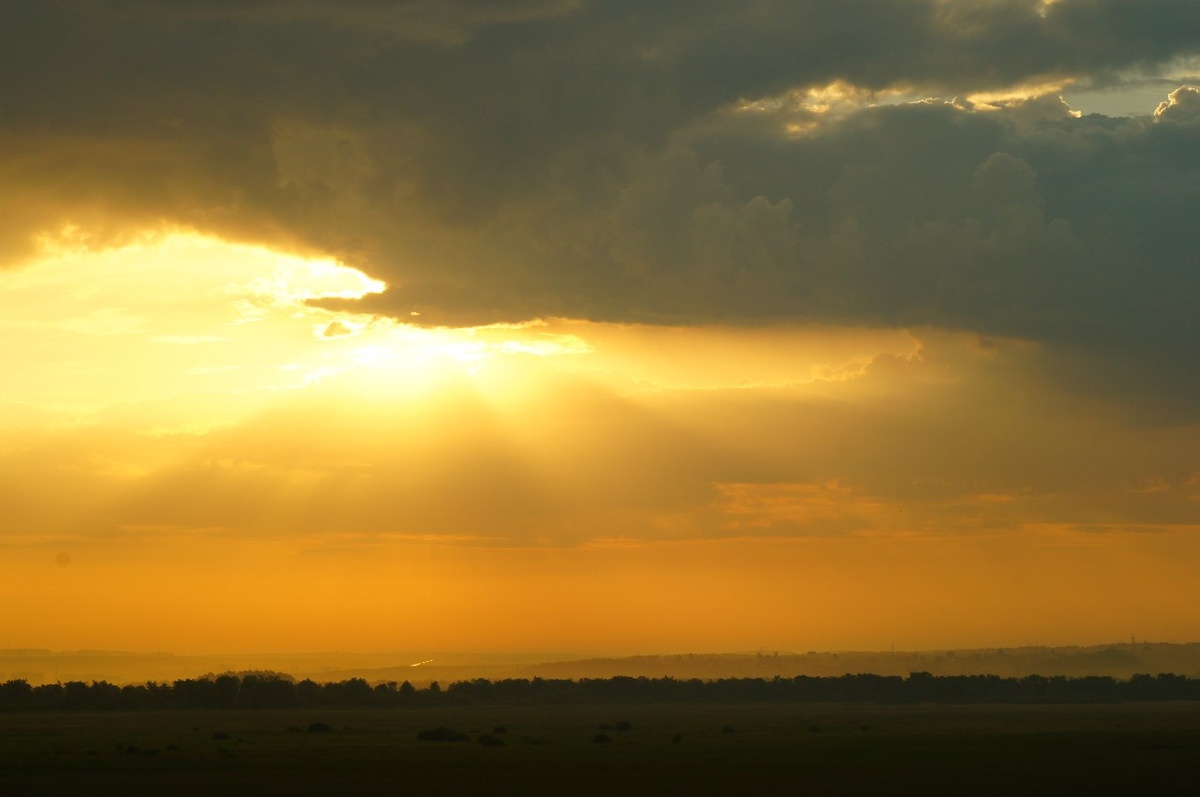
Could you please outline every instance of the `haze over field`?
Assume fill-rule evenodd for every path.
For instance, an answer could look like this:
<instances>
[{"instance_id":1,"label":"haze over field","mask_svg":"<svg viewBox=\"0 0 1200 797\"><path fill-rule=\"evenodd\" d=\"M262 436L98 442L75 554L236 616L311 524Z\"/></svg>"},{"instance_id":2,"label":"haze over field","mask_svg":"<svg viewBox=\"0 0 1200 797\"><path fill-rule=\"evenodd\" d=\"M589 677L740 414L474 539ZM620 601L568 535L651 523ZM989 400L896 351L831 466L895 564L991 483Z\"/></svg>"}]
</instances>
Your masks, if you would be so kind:
<instances>
[{"instance_id":1,"label":"haze over field","mask_svg":"<svg viewBox=\"0 0 1200 797\"><path fill-rule=\"evenodd\" d=\"M579 657L699 651L932 649L1200 639L1200 280L1194 232L1200 206L1200 4L1167 0L787 0L735 3L520 0L486 2L63 0L5 4L0 11L0 594L0 642L7 648L112 649L200 654L418 650L559 651Z\"/></svg>"},{"instance_id":2,"label":"haze over field","mask_svg":"<svg viewBox=\"0 0 1200 797\"><path fill-rule=\"evenodd\" d=\"M996 676L1004 678L1066 678L1107 677L1122 681L1168 673L1174 678L1200 678L1200 645L1138 642L1105 645L925 651L758 652L746 653L651 655L579 658L550 653L474 653L427 651L376 653L336 652L259 654L237 653L188 655L99 651L0 650L0 684L23 681L30 685L97 682L121 685L172 684L179 680L212 680L229 674L290 679L294 684L307 679L323 685L361 678L371 686L408 684L423 689L435 682L442 686L485 679L495 683L507 680L659 679L715 681L725 679L835 678L865 674L908 677L914 673L937 676Z\"/></svg>"}]
</instances>

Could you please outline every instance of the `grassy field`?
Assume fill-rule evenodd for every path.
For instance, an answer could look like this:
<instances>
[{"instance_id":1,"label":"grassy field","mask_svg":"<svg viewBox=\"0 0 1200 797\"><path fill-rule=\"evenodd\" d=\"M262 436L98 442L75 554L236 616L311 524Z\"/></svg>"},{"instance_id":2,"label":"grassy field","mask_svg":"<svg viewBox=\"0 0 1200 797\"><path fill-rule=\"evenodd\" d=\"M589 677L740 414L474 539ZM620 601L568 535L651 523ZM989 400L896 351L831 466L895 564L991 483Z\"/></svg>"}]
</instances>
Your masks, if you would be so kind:
<instances>
[{"instance_id":1,"label":"grassy field","mask_svg":"<svg viewBox=\"0 0 1200 797\"><path fill-rule=\"evenodd\" d=\"M0 714L0 797L47 795L229 794L344 795L725 795L729 794L896 795L1196 795L1200 777L1200 705L1189 703L1064 706L629 705L499 706L400 710L223 711ZM466 741L422 741L417 734L440 726L468 736ZM503 742L481 745L482 735Z\"/></svg>"}]
</instances>

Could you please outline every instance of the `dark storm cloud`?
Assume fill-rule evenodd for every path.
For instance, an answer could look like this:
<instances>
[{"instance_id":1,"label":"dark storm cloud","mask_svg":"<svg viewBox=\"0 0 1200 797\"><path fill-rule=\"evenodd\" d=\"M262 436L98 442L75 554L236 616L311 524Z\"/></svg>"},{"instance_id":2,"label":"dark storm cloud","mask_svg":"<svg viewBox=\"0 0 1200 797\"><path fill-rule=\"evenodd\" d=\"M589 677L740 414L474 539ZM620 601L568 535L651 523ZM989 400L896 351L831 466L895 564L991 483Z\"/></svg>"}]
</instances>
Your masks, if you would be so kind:
<instances>
[{"instance_id":1,"label":"dark storm cloud","mask_svg":"<svg viewBox=\"0 0 1200 797\"><path fill-rule=\"evenodd\" d=\"M1061 103L1044 99L986 112L941 101L820 116L801 102L805 90L841 81L865 91L951 96L1068 79L1100 85L1132 70L1144 73L1200 50L1200 6L1190 0L979 0L891 0L776 2L281 3L58 2L6 4L0 20L0 256L13 263L29 252L29 235L73 221L102 245L146 224L178 223L236 238L271 241L333 253L394 285L374 309L451 325L556 314L607 320L722 322L805 321L940 325L1041 340L1056 357L1069 352L1077 379L1104 382L1102 359L1110 355L1124 372L1121 391L1200 395L1191 368L1200 342L1193 306L1199 290L1191 228L1200 197L1200 135L1194 93L1182 92L1156 116L1125 120L1071 115Z\"/></svg>"}]
</instances>

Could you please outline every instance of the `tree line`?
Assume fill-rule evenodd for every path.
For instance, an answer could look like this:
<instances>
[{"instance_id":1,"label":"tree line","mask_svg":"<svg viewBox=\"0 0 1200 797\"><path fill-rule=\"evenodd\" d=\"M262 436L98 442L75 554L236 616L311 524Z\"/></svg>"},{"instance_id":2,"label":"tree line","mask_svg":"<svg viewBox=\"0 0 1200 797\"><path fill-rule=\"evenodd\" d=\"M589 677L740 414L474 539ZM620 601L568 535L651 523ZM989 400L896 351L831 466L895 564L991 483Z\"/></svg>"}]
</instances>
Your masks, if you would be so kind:
<instances>
[{"instance_id":1,"label":"tree line","mask_svg":"<svg viewBox=\"0 0 1200 797\"><path fill-rule=\"evenodd\" d=\"M443 688L437 681L418 689L407 681L372 684L361 678L322 683L272 672L248 672L124 686L101 681L32 685L23 679L0 683L0 711L75 710L326 708L401 708L405 707L500 704L651 703L712 702L720 703L789 702L986 704L1085 703L1200 700L1200 679L1173 674L1138 674L1125 681L1106 676L1068 677L971 675L937 676L918 671L906 677L853 673L837 677L691 679L628 677L589 679L479 679L454 682Z\"/></svg>"}]
</instances>

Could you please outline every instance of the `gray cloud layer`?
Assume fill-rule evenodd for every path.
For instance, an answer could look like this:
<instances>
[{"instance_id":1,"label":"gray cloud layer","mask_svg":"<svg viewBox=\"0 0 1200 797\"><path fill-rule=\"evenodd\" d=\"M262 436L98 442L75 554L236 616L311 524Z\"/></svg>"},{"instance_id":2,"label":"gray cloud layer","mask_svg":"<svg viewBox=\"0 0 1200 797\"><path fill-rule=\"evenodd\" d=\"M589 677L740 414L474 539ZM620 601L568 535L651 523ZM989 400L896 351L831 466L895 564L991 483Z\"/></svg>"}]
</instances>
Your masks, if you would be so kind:
<instances>
[{"instance_id":1,"label":"gray cloud layer","mask_svg":"<svg viewBox=\"0 0 1200 797\"><path fill-rule=\"evenodd\" d=\"M1200 52L1200 6L1190 0L979 0L809 0L794 2L283 3L57 2L7 4L0 17L0 258L15 263L30 252L30 234L72 220L104 243L141 224L179 223L226 235L330 251L395 286L373 309L455 325L553 314L611 320L755 323L802 321L940 325L1043 341L1049 370L1067 371L1082 388L1142 393L1191 414L1200 391L1194 220L1200 204L1200 118L1196 93L1182 90L1154 116L1126 119L1071 115L1060 102L1042 99L985 112L939 101L820 115L795 100L804 90L843 81L865 90L946 97L1068 79L1102 85Z\"/></svg>"}]
</instances>

